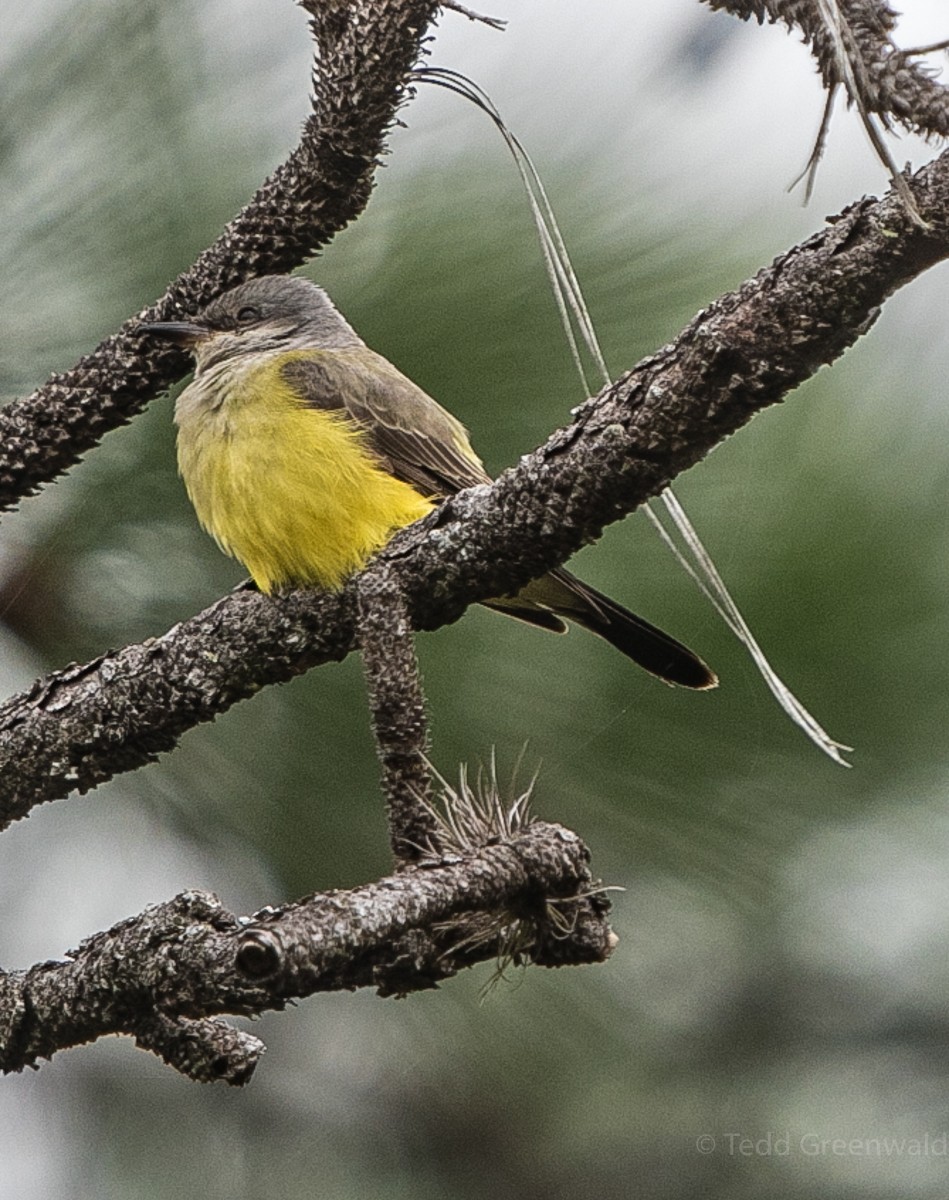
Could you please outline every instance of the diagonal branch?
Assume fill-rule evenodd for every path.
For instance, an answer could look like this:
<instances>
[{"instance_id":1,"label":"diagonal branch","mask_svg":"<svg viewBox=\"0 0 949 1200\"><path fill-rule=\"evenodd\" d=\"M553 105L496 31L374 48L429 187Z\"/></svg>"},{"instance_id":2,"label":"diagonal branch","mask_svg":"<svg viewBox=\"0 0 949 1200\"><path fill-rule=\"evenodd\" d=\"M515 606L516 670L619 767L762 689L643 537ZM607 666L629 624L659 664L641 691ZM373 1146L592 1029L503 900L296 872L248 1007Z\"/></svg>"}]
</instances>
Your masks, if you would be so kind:
<instances>
[{"instance_id":1,"label":"diagonal branch","mask_svg":"<svg viewBox=\"0 0 949 1200\"><path fill-rule=\"evenodd\" d=\"M298 146L217 239L156 303L138 314L67 372L55 376L29 396L0 410L0 510L9 508L71 466L109 430L124 423L190 368L181 351L158 347L136 334L140 320L168 320L191 314L221 292L252 276L290 271L303 262L362 211L368 200L387 132L408 95L407 81L438 7L436 0L348 0L343 4L321 0L299 0L310 16L316 58L312 112Z\"/></svg>"},{"instance_id":2,"label":"diagonal branch","mask_svg":"<svg viewBox=\"0 0 949 1200\"><path fill-rule=\"evenodd\" d=\"M243 1084L251 1075L263 1049L260 1041L213 1018L221 1013L255 1015L317 992L372 987L387 996L429 988L475 962L496 957L504 930L517 924L519 955L542 966L605 962L616 942L605 917L610 906L589 873L587 849L575 835L559 826L534 822L510 838L443 861L430 859L381 881L350 891L319 894L280 909L266 909L249 919L235 917L208 893L187 892L86 940L63 961L41 963L26 971L0 975L0 1071L19 1071L56 1052L109 1034L126 1033L192 1079ZM495 936L471 940L458 936L473 916L491 919Z\"/></svg>"},{"instance_id":3,"label":"diagonal branch","mask_svg":"<svg viewBox=\"0 0 949 1200\"><path fill-rule=\"evenodd\" d=\"M839 355L868 328L888 295L949 254L949 151L908 181L928 228L917 228L894 193L854 205L805 242L698 315L679 337L577 410L573 422L489 486L469 489L396 538L378 559L388 564L416 629L432 629L457 619L469 603L513 591L554 566L661 489L764 407L774 403ZM155 639L53 675L0 708L0 828L27 814L36 804L90 788L120 772L136 768L173 746L180 734L269 684L346 655L356 646L355 582L336 595L302 591L275 598L241 590Z\"/></svg>"}]
</instances>

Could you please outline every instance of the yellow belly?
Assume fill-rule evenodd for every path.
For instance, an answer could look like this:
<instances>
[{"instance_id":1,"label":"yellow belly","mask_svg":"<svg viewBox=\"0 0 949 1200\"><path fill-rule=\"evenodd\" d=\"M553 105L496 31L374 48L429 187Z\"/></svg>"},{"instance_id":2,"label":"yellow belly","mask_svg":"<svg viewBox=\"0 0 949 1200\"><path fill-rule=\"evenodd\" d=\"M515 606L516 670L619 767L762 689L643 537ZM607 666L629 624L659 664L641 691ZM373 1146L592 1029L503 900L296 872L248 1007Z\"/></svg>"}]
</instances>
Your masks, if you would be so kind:
<instances>
[{"instance_id":1,"label":"yellow belly","mask_svg":"<svg viewBox=\"0 0 949 1200\"><path fill-rule=\"evenodd\" d=\"M433 502L377 467L356 426L337 413L301 407L285 386L273 361L250 371L225 364L206 373L181 394L177 407L179 469L199 520L225 551L243 563L261 590L267 593L288 585L312 584L335 590L399 529L431 511Z\"/></svg>"}]
</instances>

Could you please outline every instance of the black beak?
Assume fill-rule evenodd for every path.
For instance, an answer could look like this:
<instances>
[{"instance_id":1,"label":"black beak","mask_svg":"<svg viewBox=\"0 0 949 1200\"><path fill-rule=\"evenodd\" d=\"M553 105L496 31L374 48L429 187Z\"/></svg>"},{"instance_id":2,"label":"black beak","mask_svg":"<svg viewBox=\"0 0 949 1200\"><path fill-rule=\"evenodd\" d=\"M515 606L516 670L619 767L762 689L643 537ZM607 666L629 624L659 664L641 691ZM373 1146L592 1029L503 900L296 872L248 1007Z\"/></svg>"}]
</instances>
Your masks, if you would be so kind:
<instances>
[{"instance_id":1,"label":"black beak","mask_svg":"<svg viewBox=\"0 0 949 1200\"><path fill-rule=\"evenodd\" d=\"M207 336L207 329L195 323L186 321L143 323L138 326L138 332L143 335L155 337L185 347L190 347L203 338Z\"/></svg>"}]
</instances>

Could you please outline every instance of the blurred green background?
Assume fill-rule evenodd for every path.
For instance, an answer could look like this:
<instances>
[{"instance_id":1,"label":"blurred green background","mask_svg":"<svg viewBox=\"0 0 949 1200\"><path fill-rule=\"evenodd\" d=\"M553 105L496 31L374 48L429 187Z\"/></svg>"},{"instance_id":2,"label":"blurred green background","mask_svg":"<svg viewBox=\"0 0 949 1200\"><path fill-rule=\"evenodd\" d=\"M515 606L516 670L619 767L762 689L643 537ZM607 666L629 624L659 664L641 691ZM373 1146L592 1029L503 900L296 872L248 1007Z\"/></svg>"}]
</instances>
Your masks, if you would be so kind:
<instances>
[{"instance_id":1,"label":"blurred green background","mask_svg":"<svg viewBox=\"0 0 949 1200\"><path fill-rule=\"evenodd\" d=\"M72 1052L0 1087L0 1197L32 1200L115 1197L654 1197L945 1197L949 1120L949 758L945 746L948 621L945 267L896 296L863 342L784 405L763 415L679 483L678 491L775 666L832 734L855 747L849 772L825 760L779 712L747 660L639 516L614 527L576 563L584 576L696 647L721 673L719 692L698 696L664 688L583 631L556 640L480 610L419 642L439 769L498 756L502 776L540 765L536 811L581 832L615 898L616 955L599 969L523 973L479 1000L490 966L400 1003L360 994L315 999L255 1026L270 1050L246 1092L195 1087L117 1040ZM687 0L647 6L612 0L499 0L490 11L511 21L503 35L447 13L431 56L485 84L543 172L614 372L671 339L695 311L819 225L822 215L886 183L852 118L838 114L811 208L784 190L806 159L823 102L805 49L779 30L750 28ZM0 0L4 29L0 138L0 395L15 396L72 362L185 268L292 146L305 111L310 52L303 14L287 0L54 0L28 7ZM39 810L0 841L1 959L6 968L61 954L83 936L188 886L209 887L242 912L320 888L360 884L389 868L359 661L355 658L267 692L186 737L175 754L90 796ZM487 122L455 97L426 89L405 111L368 212L305 272L324 284L366 339L466 421L489 467L497 471L543 439L580 398L514 168ZM5 691L52 667L155 634L211 602L243 574L198 530L175 472L170 396L163 398L1 526L0 587ZM907 3L906 45L946 35L938 3ZM894 153L921 162L933 150L905 142Z\"/></svg>"}]
</instances>

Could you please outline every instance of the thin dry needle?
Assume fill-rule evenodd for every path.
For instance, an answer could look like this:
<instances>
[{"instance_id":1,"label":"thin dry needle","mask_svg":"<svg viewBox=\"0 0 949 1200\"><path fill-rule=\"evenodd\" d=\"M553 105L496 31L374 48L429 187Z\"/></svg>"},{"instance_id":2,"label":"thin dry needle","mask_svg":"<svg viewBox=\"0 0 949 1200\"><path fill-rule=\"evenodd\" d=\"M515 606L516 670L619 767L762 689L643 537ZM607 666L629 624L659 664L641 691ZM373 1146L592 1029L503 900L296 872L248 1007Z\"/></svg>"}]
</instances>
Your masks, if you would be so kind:
<instances>
[{"instance_id":1,"label":"thin dry needle","mask_svg":"<svg viewBox=\"0 0 949 1200\"><path fill-rule=\"evenodd\" d=\"M490 118L506 141L524 185L562 325L585 395L591 393L580 348L582 344L605 386L612 381L581 289L548 196L536 168L519 139L507 127L494 104L481 87L459 73L446 68L420 67L414 73L415 78L450 90L473 103ZM677 544L650 502L645 507L646 514L666 546L748 652L772 694L788 717L799 726L818 748L840 765L850 766L840 753L852 749L830 737L775 672L743 617L685 511L669 487L658 496L682 544Z\"/></svg>"},{"instance_id":2,"label":"thin dry needle","mask_svg":"<svg viewBox=\"0 0 949 1200\"><path fill-rule=\"evenodd\" d=\"M848 22L837 0L816 0L816 7L833 45L837 71L851 101L856 107L869 140L880 161L886 166L893 184L912 222L925 231L930 227L922 217L906 179L898 167L867 105L865 97L870 93L867 84L868 72ZM888 124L887 117L882 115L884 127Z\"/></svg>"}]
</instances>

